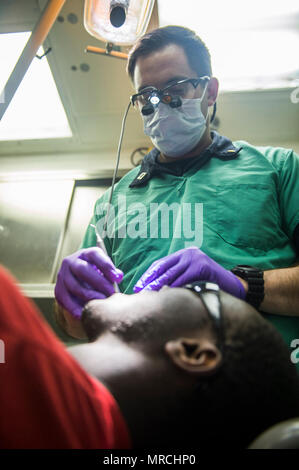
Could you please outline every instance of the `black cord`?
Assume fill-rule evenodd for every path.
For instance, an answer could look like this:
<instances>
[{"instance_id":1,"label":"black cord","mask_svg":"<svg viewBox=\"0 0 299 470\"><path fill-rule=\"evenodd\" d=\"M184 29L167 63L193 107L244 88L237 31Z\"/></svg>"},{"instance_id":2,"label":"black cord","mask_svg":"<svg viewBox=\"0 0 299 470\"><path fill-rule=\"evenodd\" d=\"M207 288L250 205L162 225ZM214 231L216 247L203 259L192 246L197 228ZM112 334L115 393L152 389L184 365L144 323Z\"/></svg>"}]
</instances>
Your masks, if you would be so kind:
<instances>
[{"instance_id":1,"label":"black cord","mask_svg":"<svg viewBox=\"0 0 299 470\"><path fill-rule=\"evenodd\" d=\"M212 123L215 117L217 108L216 102L215 102L213 107L213 111L210 122Z\"/></svg>"},{"instance_id":2,"label":"black cord","mask_svg":"<svg viewBox=\"0 0 299 470\"><path fill-rule=\"evenodd\" d=\"M102 238L106 237L105 236L105 233L107 229L108 219L110 210L110 206L112 199L114 190L115 182L117 175L119 165L121 148L122 144L125 126L126 120L130 106L131 106L131 101L129 101L129 103L124 114L122 121L122 123L120 135L118 146L116 163L112 180L109 199L108 203L108 207L104 224L103 229L103 234Z\"/></svg>"},{"instance_id":3,"label":"black cord","mask_svg":"<svg viewBox=\"0 0 299 470\"><path fill-rule=\"evenodd\" d=\"M150 149L147 147L139 147L133 151L130 157L130 161L132 165L132 166L137 167L141 162L144 156L148 153ZM139 154L140 158L139 160L135 161L134 162L134 158L136 154Z\"/></svg>"}]
</instances>

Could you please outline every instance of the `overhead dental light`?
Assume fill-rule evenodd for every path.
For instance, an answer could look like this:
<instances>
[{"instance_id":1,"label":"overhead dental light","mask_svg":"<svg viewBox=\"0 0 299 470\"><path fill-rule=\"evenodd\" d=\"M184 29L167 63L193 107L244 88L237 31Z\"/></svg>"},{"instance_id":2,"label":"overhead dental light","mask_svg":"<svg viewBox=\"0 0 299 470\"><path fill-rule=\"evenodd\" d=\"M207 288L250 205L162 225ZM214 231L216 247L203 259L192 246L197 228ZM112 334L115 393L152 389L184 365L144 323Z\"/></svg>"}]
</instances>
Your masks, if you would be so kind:
<instances>
[{"instance_id":1,"label":"overhead dental light","mask_svg":"<svg viewBox=\"0 0 299 470\"><path fill-rule=\"evenodd\" d=\"M127 59L128 55L118 50L113 50L114 46L125 46L134 44L136 40L146 32L152 15L155 16L155 11L158 23L157 6L153 12L155 0L85 0L84 17L84 25L89 34L106 43L106 49L102 49L94 46L87 46L85 50L89 52ZM109 209L112 200L119 163L122 143L126 120L131 104L130 100L123 117L117 153L117 157L111 186L108 206L103 229L103 239L107 229L107 225L109 218Z\"/></svg>"},{"instance_id":2,"label":"overhead dental light","mask_svg":"<svg viewBox=\"0 0 299 470\"><path fill-rule=\"evenodd\" d=\"M134 43L138 37L145 33L150 20L155 0L85 0L84 23L86 30L93 36L100 40L117 45L130 45Z\"/></svg>"},{"instance_id":3,"label":"overhead dental light","mask_svg":"<svg viewBox=\"0 0 299 470\"><path fill-rule=\"evenodd\" d=\"M116 0L112 0L110 4L110 21L112 25L116 28L122 27L124 23L125 23L129 5L129 0L120 1Z\"/></svg>"}]
</instances>

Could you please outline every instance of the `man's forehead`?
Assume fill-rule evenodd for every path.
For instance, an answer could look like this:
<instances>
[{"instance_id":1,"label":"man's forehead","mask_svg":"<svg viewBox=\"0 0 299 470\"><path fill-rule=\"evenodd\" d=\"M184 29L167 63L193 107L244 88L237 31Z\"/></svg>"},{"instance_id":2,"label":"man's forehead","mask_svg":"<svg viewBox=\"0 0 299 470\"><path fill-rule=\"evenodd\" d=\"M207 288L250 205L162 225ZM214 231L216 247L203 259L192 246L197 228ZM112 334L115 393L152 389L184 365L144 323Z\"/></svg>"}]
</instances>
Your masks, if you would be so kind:
<instances>
[{"instance_id":1,"label":"man's forehead","mask_svg":"<svg viewBox=\"0 0 299 470\"><path fill-rule=\"evenodd\" d=\"M134 74L134 84L137 91L148 86L153 86L160 88L177 79L192 78L196 76L196 74L189 65L188 59L183 48L175 44L170 44L158 50L137 59Z\"/></svg>"}]
</instances>

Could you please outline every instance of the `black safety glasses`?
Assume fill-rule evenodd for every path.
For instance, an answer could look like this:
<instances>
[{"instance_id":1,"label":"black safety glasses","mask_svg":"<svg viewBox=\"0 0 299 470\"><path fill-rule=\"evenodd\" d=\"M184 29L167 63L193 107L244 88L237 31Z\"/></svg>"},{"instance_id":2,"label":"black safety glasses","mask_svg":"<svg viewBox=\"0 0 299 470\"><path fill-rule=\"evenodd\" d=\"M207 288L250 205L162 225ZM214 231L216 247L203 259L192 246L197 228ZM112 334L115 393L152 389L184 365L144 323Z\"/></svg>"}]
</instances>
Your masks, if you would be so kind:
<instances>
[{"instance_id":1,"label":"black safety glasses","mask_svg":"<svg viewBox=\"0 0 299 470\"><path fill-rule=\"evenodd\" d=\"M191 283L184 286L183 287L190 290L200 297L213 323L214 329L217 335L217 340L219 349L223 354L224 348L224 334L223 317L220 298L220 290L218 285L214 283L205 281L198 281Z\"/></svg>"}]
</instances>

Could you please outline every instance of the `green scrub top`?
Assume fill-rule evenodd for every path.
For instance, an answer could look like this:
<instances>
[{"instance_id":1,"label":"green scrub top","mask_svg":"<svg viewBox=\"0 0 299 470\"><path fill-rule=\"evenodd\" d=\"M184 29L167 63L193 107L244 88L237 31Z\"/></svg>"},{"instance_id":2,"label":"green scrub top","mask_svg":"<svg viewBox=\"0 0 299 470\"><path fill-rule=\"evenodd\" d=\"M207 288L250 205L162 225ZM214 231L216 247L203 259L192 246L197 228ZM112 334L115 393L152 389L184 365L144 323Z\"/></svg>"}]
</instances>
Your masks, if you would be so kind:
<instances>
[{"instance_id":1,"label":"green scrub top","mask_svg":"<svg viewBox=\"0 0 299 470\"><path fill-rule=\"evenodd\" d=\"M129 294L133 293L133 286L154 261L188 246L196 246L225 268L229 269L241 263L258 267L264 270L289 267L295 263L297 257L294 244L292 240L295 227L299 222L299 157L291 150L268 147L256 147L242 141L232 143L236 148L236 158L228 159L211 158L201 167L201 158L181 176L167 173L155 174L145 185L129 187L133 180L142 176L139 166L126 174L115 187L108 224L108 235L105 239L106 248L115 265L124 272L124 278L120 286L121 291ZM263 314L279 329L289 347L293 339L299 339L299 317ZM91 223L100 227L103 223L110 189L96 203L93 217ZM81 248L97 245L94 229L88 226Z\"/></svg>"}]
</instances>

